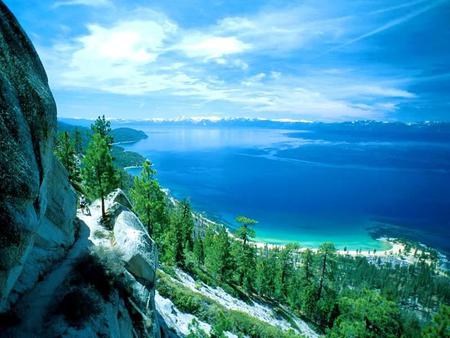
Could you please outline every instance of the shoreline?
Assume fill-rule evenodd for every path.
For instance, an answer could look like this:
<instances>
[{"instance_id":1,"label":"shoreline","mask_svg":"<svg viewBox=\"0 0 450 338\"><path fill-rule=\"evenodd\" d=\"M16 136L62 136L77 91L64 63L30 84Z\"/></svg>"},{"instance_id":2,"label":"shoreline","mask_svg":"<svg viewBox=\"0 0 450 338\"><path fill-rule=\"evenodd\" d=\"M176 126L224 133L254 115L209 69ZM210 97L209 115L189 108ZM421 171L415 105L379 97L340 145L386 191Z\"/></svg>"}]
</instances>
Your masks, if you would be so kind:
<instances>
[{"instance_id":1,"label":"shoreline","mask_svg":"<svg viewBox=\"0 0 450 338\"><path fill-rule=\"evenodd\" d=\"M384 249L371 249L361 250L351 249L349 250L337 249L335 254L350 257L364 257L370 259L381 259L396 264L405 264L407 265L414 264L420 261L422 255L426 255L425 262L430 265L433 263L433 259L429 256L428 247L420 243L415 243L406 239L390 237L381 237L373 240L381 242L388 247ZM296 241L286 244L276 244L265 242L261 240L250 240L249 242L259 249L280 250L291 244L298 244L300 247L298 251L303 252L309 249L316 254L320 247L302 247L300 242ZM211 220L211 219L197 212L193 211L194 220L214 226L224 226L229 236L235 240L239 240L225 224ZM442 253L435 249L430 248L436 252L438 257L437 262L437 270L448 271L444 264L448 261ZM166 192L172 203L178 202L167 190Z\"/></svg>"},{"instance_id":2,"label":"shoreline","mask_svg":"<svg viewBox=\"0 0 450 338\"><path fill-rule=\"evenodd\" d=\"M391 255L399 255L405 251L406 244L402 243L396 238L391 238L383 237L374 240L380 241L387 245L387 249L355 250L356 249L346 250L341 250L343 249L336 250L336 253L342 255L373 257L387 257ZM248 242L260 249L267 248L271 250L276 249L282 249L291 244L298 244L300 247L299 251L304 251L308 249L314 252L318 252L319 246L311 248L301 246L301 242L293 241L287 244L275 244L263 241L264 240L251 240ZM205 223L216 226L224 226L226 229L230 237L237 239L227 226L221 223L214 221L199 213L194 212L194 217ZM176 199L170 196L171 201L176 201Z\"/></svg>"},{"instance_id":3,"label":"shoreline","mask_svg":"<svg viewBox=\"0 0 450 338\"><path fill-rule=\"evenodd\" d=\"M412 264L416 263L425 255L425 262L431 265L433 261L429 254L428 247L420 243L416 243L412 241L395 237L381 237L373 239L382 242L387 248L382 249L351 249L349 250L337 249L335 253L342 256L357 257L361 257L383 259L393 260L400 264ZM281 249L285 248L289 244L299 244L299 252L303 252L309 249L313 252L319 251L319 246L311 248L301 246L301 242L295 241L285 244L275 244L259 240L250 240L249 243L253 244L257 249L262 249L266 248L270 250ZM214 221L201 213L193 209L192 214L195 221L208 224L214 226L223 226L226 230L229 236L235 240L239 240L223 222ZM436 249L432 248L437 254L438 270L445 265L448 260L443 254ZM175 205L179 202L171 193L169 188L160 187L166 195L170 202ZM442 270L448 270L445 266Z\"/></svg>"}]
</instances>

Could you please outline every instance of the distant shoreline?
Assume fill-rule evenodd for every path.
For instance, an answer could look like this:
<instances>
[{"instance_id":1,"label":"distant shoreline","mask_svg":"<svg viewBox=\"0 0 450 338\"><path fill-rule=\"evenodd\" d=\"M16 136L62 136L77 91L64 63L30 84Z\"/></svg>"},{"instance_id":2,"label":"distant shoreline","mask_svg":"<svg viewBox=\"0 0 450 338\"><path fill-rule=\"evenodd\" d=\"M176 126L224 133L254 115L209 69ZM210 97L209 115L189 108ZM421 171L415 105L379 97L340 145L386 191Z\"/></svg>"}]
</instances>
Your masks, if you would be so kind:
<instances>
[{"instance_id":1,"label":"distant shoreline","mask_svg":"<svg viewBox=\"0 0 450 338\"><path fill-rule=\"evenodd\" d=\"M359 257L387 259L393 259L399 263L412 264L418 262L421 254L426 251L426 246L421 247L421 243L416 243L417 252L413 253L411 250L407 250L407 243L414 246L414 242L400 237L387 237L382 236L373 239L382 243L387 247L380 249L376 248L370 249L349 249L345 250L341 249L337 249L336 252L339 255L353 257ZM308 249L314 252L319 250L320 243L313 247L306 247L302 246L301 241L294 241L284 244L274 244L260 239L258 240L250 240L251 244L260 249L267 248L271 250L276 249L283 249L289 244L298 244L300 247L299 251L303 252ZM232 232L232 230L223 222L219 221L215 221L199 212L194 210L193 213L194 218L201 222L215 226L224 226L230 237L238 240ZM162 189L172 203L176 204L179 201L171 194L170 189L161 187ZM445 255L433 248L438 254L440 263ZM134 166L129 168L139 168L142 166ZM327 242L335 244L332 240ZM430 259L426 260L431 263Z\"/></svg>"},{"instance_id":2,"label":"distant shoreline","mask_svg":"<svg viewBox=\"0 0 450 338\"><path fill-rule=\"evenodd\" d=\"M414 246L414 250L407 249L407 243L413 245L414 243L405 239L389 237L381 237L374 240L382 242L389 247L385 249L377 249L355 250L357 249L345 250L342 249L336 250L336 254L349 257L366 257L364 258L386 261L396 264L404 264L409 265L419 262L421 255L427 251L425 246L419 244ZM194 211L193 214L198 221L215 226L224 226L230 237L236 240L239 240L225 224L214 221L203 215ZM259 240L250 240L249 243L254 245L257 249L280 250L285 248L288 244L273 244ZM436 249L432 249L437 252L438 258L438 263L437 270L441 272L448 271L448 258ZM302 247L300 242L294 242L288 243L300 245L299 252L310 250L315 253L319 251L319 246L315 247ZM178 201L170 195L167 189L164 189L174 204ZM424 259L428 264L432 264L432 260L429 258Z\"/></svg>"}]
</instances>

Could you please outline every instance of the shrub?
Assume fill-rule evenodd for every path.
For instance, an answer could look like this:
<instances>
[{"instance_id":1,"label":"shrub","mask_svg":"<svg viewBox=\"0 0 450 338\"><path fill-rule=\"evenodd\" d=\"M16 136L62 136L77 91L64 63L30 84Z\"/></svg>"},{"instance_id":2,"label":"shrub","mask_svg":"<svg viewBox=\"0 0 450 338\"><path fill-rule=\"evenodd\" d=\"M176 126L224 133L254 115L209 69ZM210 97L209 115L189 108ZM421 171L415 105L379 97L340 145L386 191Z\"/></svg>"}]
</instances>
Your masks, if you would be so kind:
<instances>
[{"instance_id":1,"label":"shrub","mask_svg":"<svg viewBox=\"0 0 450 338\"><path fill-rule=\"evenodd\" d=\"M77 327L81 326L84 322L100 313L101 307L100 308L101 300L97 295L97 293L89 288L83 287L80 288L76 288L66 293L57 308L56 312L62 314L67 322L72 325Z\"/></svg>"},{"instance_id":2,"label":"shrub","mask_svg":"<svg viewBox=\"0 0 450 338\"><path fill-rule=\"evenodd\" d=\"M191 290L173 281L167 275L161 274L157 286L159 292L162 296L170 299L180 311L190 313L207 322L220 331L229 331L238 334L243 334L249 337L260 338L292 338L300 336L293 332L281 330L277 327L270 325L247 314L239 311L229 310L217 302L205 296Z\"/></svg>"},{"instance_id":3,"label":"shrub","mask_svg":"<svg viewBox=\"0 0 450 338\"><path fill-rule=\"evenodd\" d=\"M81 284L92 285L105 300L107 300L114 289L116 289L120 292L127 294L129 293L128 287L126 285L123 280L124 267L123 262L116 251L104 248L96 248L89 253L81 257L76 264L74 268L75 273L74 280L74 284Z\"/></svg>"}]
</instances>

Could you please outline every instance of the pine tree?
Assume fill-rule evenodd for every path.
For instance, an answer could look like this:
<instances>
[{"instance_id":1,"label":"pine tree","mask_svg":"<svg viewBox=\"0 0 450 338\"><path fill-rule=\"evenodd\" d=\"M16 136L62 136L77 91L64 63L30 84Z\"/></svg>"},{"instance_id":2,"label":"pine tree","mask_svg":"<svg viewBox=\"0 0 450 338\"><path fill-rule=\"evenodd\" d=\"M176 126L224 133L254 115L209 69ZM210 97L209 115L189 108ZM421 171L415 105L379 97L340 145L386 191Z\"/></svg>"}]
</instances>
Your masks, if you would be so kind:
<instances>
[{"instance_id":1,"label":"pine tree","mask_svg":"<svg viewBox=\"0 0 450 338\"><path fill-rule=\"evenodd\" d=\"M170 230L174 233L176 240L174 249L176 263L181 266L185 265L186 254L192 252L193 244L193 232L194 224L191 209L188 200L184 200L177 204L175 209L171 215L170 226Z\"/></svg>"},{"instance_id":2,"label":"pine tree","mask_svg":"<svg viewBox=\"0 0 450 338\"><path fill-rule=\"evenodd\" d=\"M166 202L164 193L160 188L159 184L154 177L156 173L152 167L152 163L148 160L144 162L140 176L134 178L134 184L130 191L130 195L133 205L133 209L138 215L143 224L145 225L150 235L153 236L156 232L156 237L159 237L162 227L168 223L168 219L166 207Z\"/></svg>"},{"instance_id":3,"label":"pine tree","mask_svg":"<svg viewBox=\"0 0 450 338\"><path fill-rule=\"evenodd\" d=\"M204 247L202 238L199 236L198 236L194 238L193 251L194 256L197 264L198 265L200 266L204 264Z\"/></svg>"},{"instance_id":4,"label":"pine tree","mask_svg":"<svg viewBox=\"0 0 450 338\"><path fill-rule=\"evenodd\" d=\"M254 238L255 236L255 230L249 227L252 226L256 224L257 222L256 220L242 216L238 216L237 218L236 216L236 221L242 225L237 229L236 234L238 238L242 239L243 243L244 247L249 239L250 238Z\"/></svg>"},{"instance_id":5,"label":"pine tree","mask_svg":"<svg viewBox=\"0 0 450 338\"><path fill-rule=\"evenodd\" d=\"M183 244L183 250L192 251L193 245L193 237L194 223L192 215L191 207L189 201L185 199L179 203L180 214L181 240Z\"/></svg>"},{"instance_id":6,"label":"pine tree","mask_svg":"<svg viewBox=\"0 0 450 338\"><path fill-rule=\"evenodd\" d=\"M327 283L334 280L334 268L335 264L334 257L336 250L333 243L324 243L320 245L318 253L319 253L320 261L319 284L317 292L317 298L318 302L321 298L322 294L324 288Z\"/></svg>"},{"instance_id":7,"label":"pine tree","mask_svg":"<svg viewBox=\"0 0 450 338\"><path fill-rule=\"evenodd\" d=\"M91 129L93 133L94 134L98 134L103 138L104 138L109 148L111 149L112 145L113 141L114 142L112 134L111 125L110 121L106 120L105 115L101 116L98 116L98 117L95 122L91 125Z\"/></svg>"},{"instance_id":8,"label":"pine tree","mask_svg":"<svg viewBox=\"0 0 450 338\"><path fill-rule=\"evenodd\" d=\"M75 152L78 156L79 155L83 153L83 142L81 133L78 128L75 128L74 135L74 144Z\"/></svg>"},{"instance_id":9,"label":"pine tree","mask_svg":"<svg viewBox=\"0 0 450 338\"><path fill-rule=\"evenodd\" d=\"M79 169L77 163L76 154L74 144L71 139L69 133L67 131L59 133L57 140L55 152L56 157L57 157L66 169L68 173L69 179L72 184L73 185L78 188L80 177Z\"/></svg>"},{"instance_id":10,"label":"pine tree","mask_svg":"<svg viewBox=\"0 0 450 338\"><path fill-rule=\"evenodd\" d=\"M337 294L333 287L333 284L335 277L336 264L335 255L336 250L333 243L324 243L319 247L318 254L319 259L318 274L319 280L315 300L316 300L315 307L316 316L319 320L320 326L325 327L331 325L335 317L333 317L333 312L337 312L336 303Z\"/></svg>"},{"instance_id":11,"label":"pine tree","mask_svg":"<svg viewBox=\"0 0 450 338\"><path fill-rule=\"evenodd\" d=\"M211 227L207 229L204 242L205 264L206 269L215 277L222 281L226 280L230 277L231 269L230 243L228 234L224 227L219 227L217 235Z\"/></svg>"},{"instance_id":12,"label":"pine tree","mask_svg":"<svg viewBox=\"0 0 450 338\"><path fill-rule=\"evenodd\" d=\"M162 260L169 265L176 265L179 259L177 255L180 249L177 237L177 230L172 221L162 235L161 238Z\"/></svg>"},{"instance_id":13,"label":"pine tree","mask_svg":"<svg viewBox=\"0 0 450 338\"><path fill-rule=\"evenodd\" d=\"M423 334L423 338L440 337L450 337L450 306L446 305L447 304L442 304L439 309L438 313L433 317L432 321L429 325L425 327Z\"/></svg>"},{"instance_id":14,"label":"pine tree","mask_svg":"<svg viewBox=\"0 0 450 338\"><path fill-rule=\"evenodd\" d=\"M312 252L310 249L306 249L303 254L303 275L302 282L303 280L303 285L311 285L313 276L313 257Z\"/></svg>"},{"instance_id":15,"label":"pine tree","mask_svg":"<svg viewBox=\"0 0 450 338\"><path fill-rule=\"evenodd\" d=\"M238 283L244 287L248 291L252 291L254 284L255 277L256 255L256 248L247 244L244 246L239 243L235 242L232 247L232 252L236 266L235 271Z\"/></svg>"},{"instance_id":16,"label":"pine tree","mask_svg":"<svg viewBox=\"0 0 450 338\"><path fill-rule=\"evenodd\" d=\"M287 295L288 279L292 278L294 265L293 258L294 260L293 253L294 251L298 250L298 246L291 244L287 244L282 250L278 252L278 257L276 265L275 282L275 296L278 298L282 298Z\"/></svg>"},{"instance_id":17,"label":"pine tree","mask_svg":"<svg viewBox=\"0 0 450 338\"><path fill-rule=\"evenodd\" d=\"M113 165L113 162L110 150L106 140L99 134L95 132L88 146L85 157L83 158L82 171L82 175L86 191L90 198L101 198L102 216L103 220L105 217L105 204L104 200L107 194L117 187L119 182L118 181L116 170Z\"/></svg>"}]
</instances>

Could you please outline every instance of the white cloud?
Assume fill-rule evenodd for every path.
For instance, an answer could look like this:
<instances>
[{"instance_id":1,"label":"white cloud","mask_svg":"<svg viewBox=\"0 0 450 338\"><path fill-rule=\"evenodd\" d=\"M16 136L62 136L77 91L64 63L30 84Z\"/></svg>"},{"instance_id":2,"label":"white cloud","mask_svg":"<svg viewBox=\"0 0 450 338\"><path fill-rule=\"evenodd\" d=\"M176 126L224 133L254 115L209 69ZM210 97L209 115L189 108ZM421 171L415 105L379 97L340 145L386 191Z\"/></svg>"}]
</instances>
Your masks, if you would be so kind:
<instances>
[{"instance_id":1,"label":"white cloud","mask_svg":"<svg viewBox=\"0 0 450 338\"><path fill-rule=\"evenodd\" d=\"M348 17L322 18L323 14L306 5L292 8L273 10L266 10L250 17L228 17L219 21L216 26L210 29L218 34L229 34L235 36L244 42L253 46L253 48L262 51L282 51L295 50L303 48L309 44L319 40L332 40L341 35L345 29L345 24Z\"/></svg>"},{"instance_id":2,"label":"white cloud","mask_svg":"<svg viewBox=\"0 0 450 338\"><path fill-rule=\"evenodd\" d=\"M414 94L405 90L397 83L361 77L347 69L335 68L312 74L288 74L271 68L255 67L245 58L247 54L254 53L260 55L266 51L296 49L325 36L332 38L340 34L340 25L345 19L310 21L310 10L295 9L259 14L250 18L239 17L225 18L214 25L201 30L185 30L176 23L161 13L141 9L138 14L126 15L109 25L89 24L85 34L55 45L50 49L40 49L53 86L59 88L111 93L121 95L144 97L156 93L163 95L173 104L184 105L189 99L189 104L207 107L211 103L222 102L230 111L236 107L240 111L262 115L266 114L313 119L333 120L382 117L386 112L395 111L400 100L413 99ZM217 68L239 74L232 77L214 72Z\"/></svg>"},{"instance_id":3,"label":"white cloud","mask_svg":"<svg viewBox=\"0 0 450 338\"><path fill-rule=\"evenodd\" d=\"M226 56L243 52L250 49L251 45L244 43L235 37L231 36L221 36L207 35L200 33L195 33L197 34L188 35L182 39L182 41L173 48L182 52L189 57L198 57L205 60L216 59L220 59Z\"/></svg>"}]
</instances>

